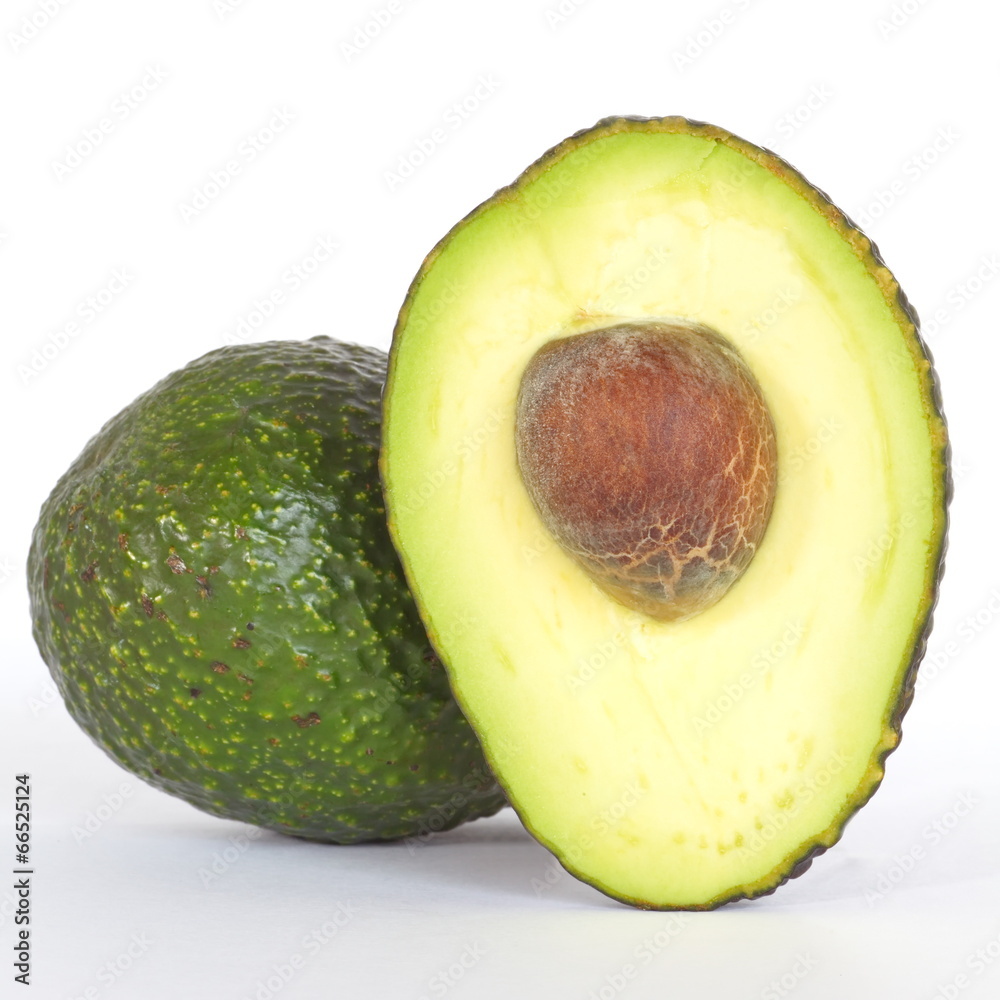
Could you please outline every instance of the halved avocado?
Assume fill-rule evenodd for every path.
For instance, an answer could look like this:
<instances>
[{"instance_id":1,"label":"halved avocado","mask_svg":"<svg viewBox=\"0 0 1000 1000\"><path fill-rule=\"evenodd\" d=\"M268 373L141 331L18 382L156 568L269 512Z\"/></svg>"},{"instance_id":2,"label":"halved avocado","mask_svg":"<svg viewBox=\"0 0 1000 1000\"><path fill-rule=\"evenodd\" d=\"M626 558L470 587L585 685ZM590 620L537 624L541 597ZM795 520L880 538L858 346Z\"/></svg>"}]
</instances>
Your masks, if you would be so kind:
<instances>
[{"instance_id":1,"label":"halved avocado","mask_svg":"<svg viewBox=\"0 0 1000 1000\"><path fill-rule=\"evenodd\" d=\"M454 227L428 256L410 288L395 331L384 403L382 466L391 530L429 633L493 768L524 824L573 874L614 897L641 907L705 909L772 891L839 839L846 822L875 792L909 704L943 566L949 484L947 437L936 380L912 310L869 239L783 159L712 125L672 118L609 118L561 143ZM552 514L545 489L570 510L590 484L615 502L593 503L596 538L614 538L637 509L655 538L669 534L652 495L672 476L689 487L690 509L672 512L688 525L674 548L709 552L728 524L682 455L713 452L705 483L733 473L732 455L745 451L740 414L729 428L669 411L677 386L694 384L709 411L726 392L684 374L638 379L622 354L603 370L608 338L624 326L645 350L652 330L677 329L700 350L699 332L748 370L773 425L770 491L758 507L749 559L712 598L674 615L665 582L664 613L609 583L572 541L572 515ZM553 374L561 424L544 416L533 373L551 351L573 352L573 376ZM635 540L602 554L611 574L632 572ZM661 576L677 570L675 554L661 559Z\"/></svg>"}]
</instances>

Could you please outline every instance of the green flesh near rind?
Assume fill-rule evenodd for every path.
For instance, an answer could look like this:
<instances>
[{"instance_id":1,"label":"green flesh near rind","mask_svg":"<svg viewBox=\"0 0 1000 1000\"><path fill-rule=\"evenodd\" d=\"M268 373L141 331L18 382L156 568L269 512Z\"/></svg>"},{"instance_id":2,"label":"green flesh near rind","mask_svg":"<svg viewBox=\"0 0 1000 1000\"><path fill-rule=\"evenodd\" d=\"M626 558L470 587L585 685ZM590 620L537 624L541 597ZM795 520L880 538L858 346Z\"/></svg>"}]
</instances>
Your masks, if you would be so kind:
<instances>
[{"instance_id":1,"label":"green flesh near rind","mask_svg":"<svg viewBox=\"0 0 1000 1000\"><path fill-rule=\"evenodd\" d=\"M935 377L911 309L869 240L782 159L711 125L668 119L609 119L559 145L457 225L429 255L408 294L395 331L386 391L382 468L392 533L426 625L499 780L525 824L574 874L616 898L654 908L705 908L770 892L838 839L846 822L876 790L909 702L942 570L949 485L947 439ZM552 338L635 318L680 316L710 326L735 344L761 384L778 432L778 486L769 528L747 572L719 604L684 623L659 623L609 600L546 534L518 477L512 428L520 375L536 350Z\"/></svg>"},{"instance_id":2,"label":"green flesh near rind","mask_svg":"<svg viewBox=\"0 0 1000 1000\"><path fill-rule=\"evenodd\" d=\"M319 338L222 348L167 377L106 425L59 482L42 510L28 563L35 638L73 717L121 766L205 811L312 839L347 842L428 834L498 810L504 801L430 647L386 529L377 465L385 355L376 350Z\"/></svg>"}]
</instances>

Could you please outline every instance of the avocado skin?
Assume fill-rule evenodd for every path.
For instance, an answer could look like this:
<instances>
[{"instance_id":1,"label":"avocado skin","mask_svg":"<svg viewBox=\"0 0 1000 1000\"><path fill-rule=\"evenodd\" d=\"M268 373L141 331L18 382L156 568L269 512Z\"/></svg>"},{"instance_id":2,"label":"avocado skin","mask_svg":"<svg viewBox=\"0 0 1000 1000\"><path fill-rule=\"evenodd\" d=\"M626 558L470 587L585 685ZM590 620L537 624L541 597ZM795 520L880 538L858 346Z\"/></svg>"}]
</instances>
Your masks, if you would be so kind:
<instances>
[{"instance_id":1,"label":"avocado skin","mask_svg":"<svg viewBox=\"0 0 1000 1000\"><path fill-rule=\"evenodd\" d=\"M505 802L426 635L388 535L377 466L384 353L320 336L306 342L275 342L219 348L167 377L105 424L59 481L40 512L27 564L35 640L75 721L119 764L151 784L212 814L315 840L348 843L427 834L497 812Z\"/></svg>"},{"instance_id":2,"label":"avocado skin","mask_svg":"<svg viewBox=\"0 0 1000 1000\"><path fill-rule=\"evenodd\" d=\"M865 265L895 313L915 361L923 374L922 401L928 423L934 428L937 448L937 475L933 490L938 513L935 548L928 552L924 602L914 621L908 655L895 701L886 709L885 726L893 741L874 755L869 766L870 783L844 804L830 826L813 843L787 857L761 886L748 886L698 905L677 906L663 905L617 892L573 866L557 847L537 832L518 804L515 788L504 788L510 804L527 831L553 854L566 871L610 898L640 909L710 911L734 902L764 897L808 871L814 860L840 841L847 824L878 790L884 777L886 761L902 739L902 721L914 698L919 666L925 654L944 572L948 540L949 510L955 488L951 468L951 450L940 382L929 347L921 335L918 313L886 266L877 245L827 195L780 155L712 124L678 115L659 117L612 115L572 134L543 153L513 180L468 212L444 235L424 258L403 299L389 352L389 382L394 376L396 353L412 304L427 272L455 234L495 205L516 200L520 189L567 155L581 150L605 137L620 132L669 132L704 136L731 147L775 174L827 218ZM395 545L405 554L390 504L387 520ZM488 761L494 753L489 733L479 733ZM410 580L419 607L424 607L420 589ZM384 451L379 466L385 481L387 464ZM390 419L387 395L384 400L384 420ZM445 659L446 670L454 670Z\"/></svg>"}]
</instances>

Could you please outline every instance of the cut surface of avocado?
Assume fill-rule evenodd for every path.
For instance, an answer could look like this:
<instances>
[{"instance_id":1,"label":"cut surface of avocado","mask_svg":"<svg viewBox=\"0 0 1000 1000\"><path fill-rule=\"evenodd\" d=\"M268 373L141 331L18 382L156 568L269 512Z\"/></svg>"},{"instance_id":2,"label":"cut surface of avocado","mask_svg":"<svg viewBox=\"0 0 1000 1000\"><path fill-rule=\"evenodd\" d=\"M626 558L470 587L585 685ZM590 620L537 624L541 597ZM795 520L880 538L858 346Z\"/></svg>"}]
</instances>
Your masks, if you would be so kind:
<instances>
[{"instance_id":1,"label":"cut surface of avocado","mask_svg":"<svg viewBox=\"0 0 1000 1000\"><path fill-rule=\"evenodd\" d=\"M395 331L384 403L383 473L391 530L426 625L488 759L524 824L573 874L615 897L646 908L702 908L770 892L833 844L882 779L885 758L899 740L941 575L949 488L947 439L935 377L906 299L868 238L784 160L719 128L676 118L606 120L557 146L458 224L427 257L409 292ZM517 459L517 400L525 372L539 350L561 338L671 316L715 331L739 353L759 386L775 429L776 481L767 528L743 573L718 600L684 620L663 620L614 598L549 529L532 500Z\"/></svg>"}]
</instances>

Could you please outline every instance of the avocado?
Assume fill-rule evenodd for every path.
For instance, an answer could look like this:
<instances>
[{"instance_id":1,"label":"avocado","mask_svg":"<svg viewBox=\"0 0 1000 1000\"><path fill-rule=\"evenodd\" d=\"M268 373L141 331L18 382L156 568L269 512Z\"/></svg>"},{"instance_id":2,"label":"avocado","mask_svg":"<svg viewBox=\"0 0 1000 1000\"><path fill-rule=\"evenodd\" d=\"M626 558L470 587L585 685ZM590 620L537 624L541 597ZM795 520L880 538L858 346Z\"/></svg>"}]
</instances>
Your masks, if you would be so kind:
<instances>
[{"instance_id":1,"label":"avocado","mask_svg":"<svg viewBox=\"0 0 1000 1000\"><path fill-rule=\"evenodd\" d=\"M390 528L425 623L490 763L524 825L575 875L613 897L645 909L706 909L771 892L838 840L847 821L874 793L900 737L942 574L950 484L948 443L937 382L912 309L872 243L817 189L781 158L710 124L672 118L609 118L559 144L457 224L428 255L410 288L395 329L384 401L382 469Z\"/></svg>"},{"instance_id":2,"label":"avocado","mask_svg":"<svg viewBox=\"0 0 1000 1000\"><path fill-rule=\"evenodd\" d=\"M35 639L74 720L123 768L204 811L309 839L346 843L436 832L496 811L505 803L426 636L388 535L377 465L384 353L318 336L310 341L237 345L215 350L168 376L109 421L63 475L42 508L29 555L29 584Z\"/></svg>"}]
</instances>

